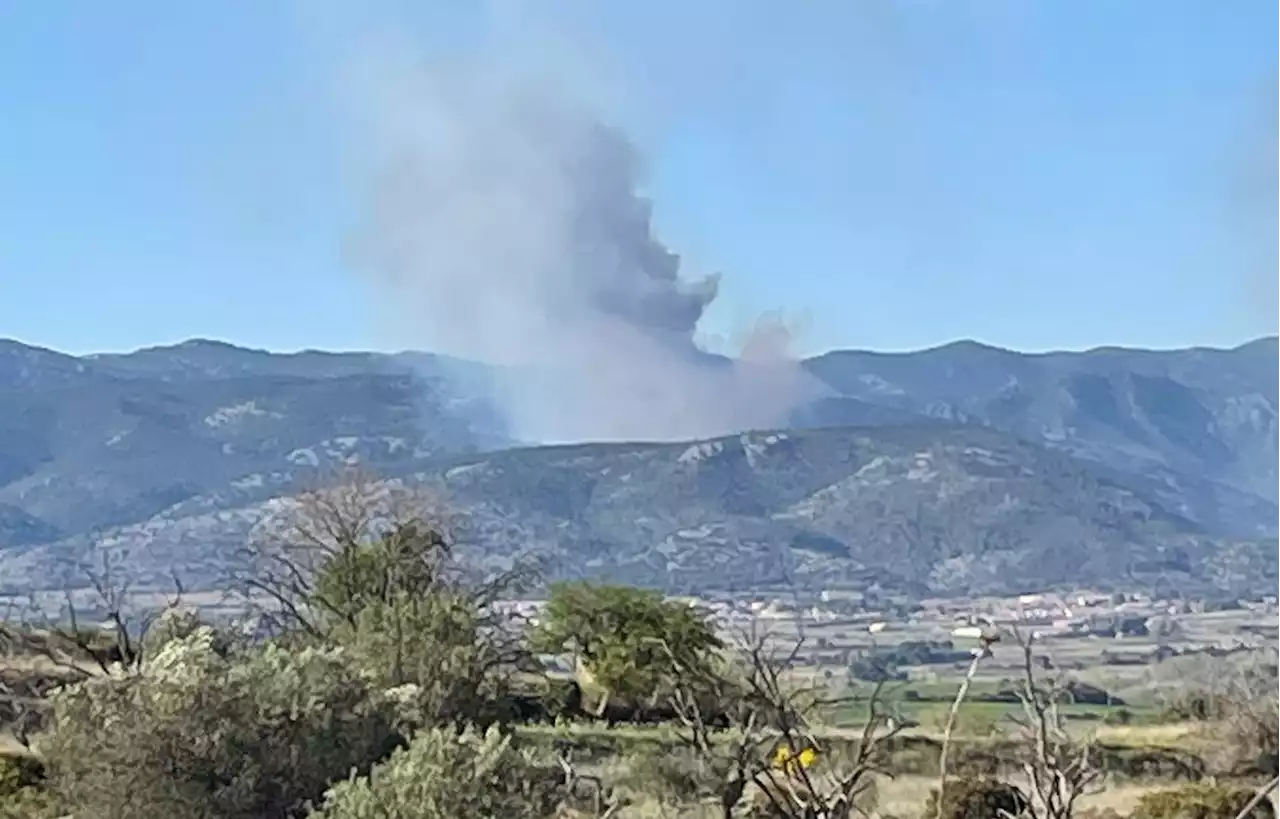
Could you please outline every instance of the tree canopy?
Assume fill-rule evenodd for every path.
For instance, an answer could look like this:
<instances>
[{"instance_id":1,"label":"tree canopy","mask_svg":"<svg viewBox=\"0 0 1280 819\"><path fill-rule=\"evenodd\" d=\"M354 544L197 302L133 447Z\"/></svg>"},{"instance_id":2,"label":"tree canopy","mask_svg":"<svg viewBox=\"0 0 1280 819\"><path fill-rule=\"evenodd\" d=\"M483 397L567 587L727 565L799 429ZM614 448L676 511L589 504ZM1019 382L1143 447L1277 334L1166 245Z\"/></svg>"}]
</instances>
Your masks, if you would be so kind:
<instances>
[{"instance_id":1,"label":"tree canopy","mask_svg":"<svg viewBox=\"0 0 1280 819\"><path fill-rule=\"evenodd\" d=\"M706 614L686 604L666 599L657 592L625 586L572 582L553 585L533 642L543 652L569 652L576 656L595 684L611 696L636 701L659 697L679 669L706 666L723 646Z\"/></svg>"}]
</instances>

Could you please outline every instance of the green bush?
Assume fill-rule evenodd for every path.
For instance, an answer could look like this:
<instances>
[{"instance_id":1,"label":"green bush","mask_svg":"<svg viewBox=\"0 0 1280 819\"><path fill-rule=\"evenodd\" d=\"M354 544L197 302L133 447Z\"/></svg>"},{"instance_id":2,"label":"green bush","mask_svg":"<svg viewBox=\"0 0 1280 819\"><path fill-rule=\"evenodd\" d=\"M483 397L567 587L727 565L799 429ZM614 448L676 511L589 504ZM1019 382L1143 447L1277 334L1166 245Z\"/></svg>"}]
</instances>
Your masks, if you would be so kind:
<instances>
[{"instance_id":1,"label":"green bush","mask_svg":"<svg viewBox=\"0 0 1280 819\"><path fill-rule=\"evenodd\" d=\"M0 799L21 789L40 785L44 781L45 775L43 764L36 758L23 754L0 754Z\"/></svg>"},{"instance_id":2,"label":"green bush","mask_svg":"<svg viewBox=\"0 0 1280 819\"><path fill-rule=\"evenodd\" d=\"M509 653L504 637L481 629L487 615L462 593L441 589L420 597L400 597L384 602L371 603L354 617L354 624L335 629L331 637L348 651L351 658L383 687L414 685L418 688L421 726L447 724L486 724L498 718L499 701L505 696L514 668L504 660Z\"/></svg>"},{"instance_id":3,"label":"green bush","mask_svg":"<svg viewBox=\"0 0 1280 819\"><path fill-rule=\"evenodd\" d=\"M928 817L939 816L943 819L1006 819L1010 816L1019 816L1030 805L1021 790L1010 784L993 779L981 778L948 780L943 798L941 812L938 811L938 794L936 790L931 793L923 815Z\"/></svg>"},{"instance_id":4,"label":"green bush","mask_svg":"<svg viewBox=\"0 0 1280 819\"><path fill-rule=\"evenodd\" d=\"M32 756L0 754L0 819L43 819L57 815L53 798L43 787L45 780L44 765Z\"/></svg>"},{"instance_id":5,"label":"green bush","mask_svg":"<svg viewBox=\"0 0 1280 819\"><path fill-rule=\"evenodd\" d=\"M320 810L311 814L311 819L452 819L463 817L515 819L538 819L555 815L565 803L567 795L559 767L530 750L515 747L512 736L503 734L493 727L483 734L469 727L460 732L439 727L418 733L407 747L397 750L387 761L375 766L367 776L357 776L331 787Z\"/></svg>"},{"instance_id":6,"label":"green bush","mask_svg":"<svg viewBox=\"0 0 1280 819\"><path fill-rule=\"evenodd\" d=\"M62 815L54 796L43 789L34 786L19 789L9 794L0 794L0 819L53 819Z\"/></svg>"},{"instance_id":7,"label":"green bush","mask_svg":"<svg viewBox=\"0 0 1280 819\"><path fill-rule=\"evenodd\" d=\"M306 649L294 652L272 645L233 661L220 654L213 630L203 627L190 636L169 641L138 672L92 679L55 694L53 731L40 745L48 764L51 785L70 810L105 819L271 819L291 816L335 782L383 757L396 744L395 707L339 650Z\"/></svg>"},{"instance_id":8,"label":"green bush","mask_svg":"<svg viewBox=\"0 0 1280 819\"><path fill-rule=\"evenodd\" d=\"M1131 815L1131 819L1235 819L1255 795L1255 791L1249 788L1203 782L1147 794L1142 797ZM1248 819L1275 819L1276 813L1270 799L1263 799L1248 813Z\"/></svg>"}]
</instances>

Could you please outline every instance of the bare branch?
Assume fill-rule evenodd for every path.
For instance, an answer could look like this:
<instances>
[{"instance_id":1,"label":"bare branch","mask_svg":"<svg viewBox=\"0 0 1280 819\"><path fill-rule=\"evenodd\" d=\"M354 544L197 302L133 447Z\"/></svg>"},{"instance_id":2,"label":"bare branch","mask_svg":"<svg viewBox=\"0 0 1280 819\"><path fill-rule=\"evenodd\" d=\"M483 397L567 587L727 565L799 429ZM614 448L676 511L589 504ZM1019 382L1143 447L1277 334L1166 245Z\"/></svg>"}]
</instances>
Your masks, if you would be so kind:
<instances>
[{"instance_id":1,"label":"bare branch","mask_svg":"<svg viewBox=\"0 0 1280 819\"><path fill-rule=\"evenodd\" d=\"M881 704L883 685L878 685L869 697L867 718L858 743L849 759L821 763L822 774L810 766L827 752L812 723L829 705L844 700L828 696L822 686L796 683L786 678L795 668L801 640L782 656L770 648L770 637L754 626L734 643L722 667L702 671L677 664L679 682L671 701L681 727L678 733L686 747L719 777L714 787L722 819L732 819L749 786L769 800L773 816L792 818L820 816L841 819L853 815L856 802L871 784L875 774L887 773L885 743L901 730L901 725L889 720Z\"/></svg>"},{"instance_id":2,"label":"bare branch","mask_svg":"<svg viewBox=\"0 0 1280 819\"><path fill-rule=\"evenodd\" d=\"M1016 628L1012 630L1022 653L1022 678L1018 694L1026 719L1021 726L1032 756L1022 764L1030 786L1033 811L1041 819L1070 819L1074 812L1077 801L1101 781L1104 773L1095 763L1093 741L1072 739L1064 725L1058 706L1071 695L1057 680L1046 684L1037 681L1034 658L1034 635L1026 635Z\"/></svg>"},{"instance_id":3,"label":"bare branch","mask_svg":"<svg viewBox=\"0 0 1280 819\"><path fill-rule=\"evenodd\" d=\"M936 801L935 819L941 819L949 772L948 768L951 741L960 708L967 697L969 690L983 659L991 655L989 647L985 644L976 650L949 709L943 733L939 759L939 776Z\"/></svg>"}]
</instances>

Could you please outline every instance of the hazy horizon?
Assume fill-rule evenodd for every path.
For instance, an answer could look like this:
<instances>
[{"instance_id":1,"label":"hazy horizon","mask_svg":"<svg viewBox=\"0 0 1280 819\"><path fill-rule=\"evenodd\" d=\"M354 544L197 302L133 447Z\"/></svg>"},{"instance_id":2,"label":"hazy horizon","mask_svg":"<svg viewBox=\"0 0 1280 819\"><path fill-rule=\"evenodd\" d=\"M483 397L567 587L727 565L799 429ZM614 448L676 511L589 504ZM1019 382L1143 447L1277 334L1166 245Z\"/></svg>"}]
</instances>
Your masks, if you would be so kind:
<instances>
[{"instance_id":1,"label":"hazy horizon","mask_svg":"<svg viewBox=\"0 0 1280 819\"><path fill-rule=\"evenodd\" d=\"M0 336L0 341L12 341L24 345L78 358L113 355L127 355L148 350L175 348L186 344L205 343L228 346L247 351L268 353L274 355L294 355L303 353L396 355L401 354L424 354L445 357L453 357L446 354L418 348L336 347L307 346L288 348L272 348L252 346L228 339L194 336L131 348L75 351L42 345L16 337ZM908 355L968 343L1002 351L1026 355L1080 354L1112 349L1120 349L1138 352L1171 352L1189 350L1199 350L1227 352L1268 340L1280 342L1280 334L1264 334L1230 345L1189 345L1177 347L1152 347L1102 343L1085 347L1071 348L1023 349L1008 347L971 338L959 338L924 347L893 349L866 347L835 347L804 355L802 361L837 352L862 352L887 355Z\"/></svg>"}]
</instances>

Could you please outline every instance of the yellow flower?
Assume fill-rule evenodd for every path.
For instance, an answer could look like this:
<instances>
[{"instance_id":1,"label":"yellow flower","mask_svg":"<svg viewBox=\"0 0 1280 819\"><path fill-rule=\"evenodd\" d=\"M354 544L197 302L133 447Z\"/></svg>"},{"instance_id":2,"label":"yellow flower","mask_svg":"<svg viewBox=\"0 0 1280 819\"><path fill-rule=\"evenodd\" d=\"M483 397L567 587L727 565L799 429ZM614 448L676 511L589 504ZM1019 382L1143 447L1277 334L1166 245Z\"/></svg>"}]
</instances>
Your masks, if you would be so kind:
<instances>
[{"instance_id":1,"label":"yellow flower","mask_svg":"<svg viewBox=\"0 0 1280 819\"><path fill-rule=\"evenodd\" d=\"M775 752L773 762L774 767L781 769L793 774L800 769L806 769L810 767L816 762L818 754L817 750L811 746L806 747L797 753L793 752L789 745L779 745Z\"/></svg>"}]
</instances>

